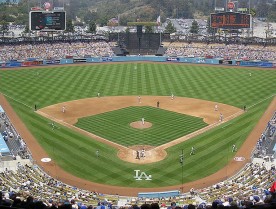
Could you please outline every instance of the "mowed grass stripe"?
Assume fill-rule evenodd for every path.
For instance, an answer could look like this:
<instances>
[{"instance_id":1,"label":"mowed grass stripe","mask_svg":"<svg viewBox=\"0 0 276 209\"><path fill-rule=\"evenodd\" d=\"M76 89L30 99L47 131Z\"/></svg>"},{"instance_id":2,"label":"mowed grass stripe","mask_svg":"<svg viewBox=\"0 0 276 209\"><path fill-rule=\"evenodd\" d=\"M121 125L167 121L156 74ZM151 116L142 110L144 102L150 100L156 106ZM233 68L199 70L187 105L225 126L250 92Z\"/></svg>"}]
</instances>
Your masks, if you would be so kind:
<instances>
[{"instance_id":1,"label":"mowed grass stripe","mask_svg":"<svg viewBox=\"0 0 276 209\"><path fill-rule=\"evenodd\" d=\"M48 105L70 100L96 96L99 88L103 96L116 95L137 95L141 94L162 95L169 95L170 87L175 90L174 95L197 98L214 101L241 107L245 104L249 107L270 96L275 93L276 85L276 73L270 70L242 69L228 68L217 66L209 66L176 64L166 65L154 63L137 63L137 69L141 69L140 73L133 72L134 63L103 65L64 66L55 68L35 69L24 69L8 71L0 71L0 91L32 107L36 102L40 108ZM231 149L232 144L241 145L260 117L271 100L267 100L249 109L247 113L232 121L204 134L166 150L168 154L165 160L147 165L137 165L118 160L116 150L106 145L90 139L61 126L53 132L49 126L49 121L37 115L29 108L10 100L14 108L39 142L43 146L52 158L56 159L57 163L66 170L83 178L100 183L107 183L114 185L146 187L151 187L181 184L181 167L179 163L179 155L183 148L185 153L184 176L184 182L200 178L218 170L228 162L233 156ZM153 180L145 185L134 180L134 171L138 168L153 176ZM102 156L100 161L95 160L95 149L100 149ZM197 151L195 156L189 156L191 146L195 146ZM105 85L110 81L115 82L118 87ZM158 142L163 135L156 132L156 138ZM61 145L68 141L65 152ZM133 75L138 83L132 86ZM124 140L129 141L128 136L124 135ZM83 173L78 170L82 164ZM175 126L182 128L178 122ZM127 82L123 81L125 74ZM146 134L143 130L141 137ZM90 159L83 161L83 157ZM131 86L125 87L125 83ZM251 71L252 76L248 77ZM160 74L160 77L155 74Z\"/></svg>"},{"instance_id":2,"label":"mowed grass stripe","mask_svg":"<svg viewBox=\"0 0 276 209\"><path fill-rule=\"evenodd\" d=\"M75 170L77 175L79 171L82 170L82 175L88 175L92 176L97 177L97 172L99 169L105 172L107 175L110 174L109 170L103 169L101 166L106 164L105 168L108 168L108 165L114 158L109 159L111 150L105 151L105 148L101 146L95 146L94 150L93 146L88 146L87 142L83 142L78 140L79 135L70 133L70 134L62 136L60 134L58 138L56 134L59 134L61 130L59 129L52 130L51 126L47 125L44 129L39 129L39 134L42 134L44 132L42 140L42 144L47 145L50 153L54 156L53 158L58 160L61 165L69 163L71 168L74 168L74 172ZM78 162L82 162L85 164L91 164L92 161L94 163L99 160L96 157L95 152L96 148L101 150L100 156L101 154L101 165L96 165L92 166L87 172L83 169L83 165ZM78 152L74 152L75 158L68 161L65 159L70 159L70 154L71 156L74 149ZM113 172L118 172L123 173L123 172L118 165L118 169ZM36 122L32 124L34 128L37 124L38 126L41 124ZM94 142L88 139L90 143ZM116 161L113 163L116 164ZM43 122L43 120L40 121Z\"/></svg>"},{"instance_id":3,"label":"mowed grass stripe","mask_svg":"<svg viewBox=\"0 0 276 209\"><path fill-rule=\"evenodd\" d=\"M144 106L146 107L129 107L118 110L79 119L76 126L85 130L96 134L116 143L128 146L139 144L143 144L143 142L151 143L148 145L156 146L168 142L206 126L202 119L156 108ZM147 129L137 129L130 127L130 123L137 121L141 121L142 116L146 121L151 122L153 126Z\"/></svg>"}]
</instances>

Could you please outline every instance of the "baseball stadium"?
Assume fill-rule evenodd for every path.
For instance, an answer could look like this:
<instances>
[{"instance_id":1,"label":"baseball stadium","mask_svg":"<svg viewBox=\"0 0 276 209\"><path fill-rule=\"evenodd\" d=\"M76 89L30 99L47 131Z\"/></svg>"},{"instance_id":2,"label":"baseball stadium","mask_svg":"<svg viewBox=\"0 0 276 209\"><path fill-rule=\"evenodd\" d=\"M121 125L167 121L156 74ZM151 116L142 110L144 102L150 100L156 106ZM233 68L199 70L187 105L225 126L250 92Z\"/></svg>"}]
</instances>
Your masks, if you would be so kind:
<instances>
[{"instance_id":1,"label":"baseball stadium","mask_svg":"<svg viewBox=\"0 0 276 209\"><path fill-rule=\"evenodd\" d=\"M270 193L275 179L276 123L276 72L276 49L274 44L265 47L257 43L250 45L239 45L230 38L227 44L215 41L206 43L201 41L172 41L168 36L157 34L138 34L139 26L136 33L130 33L128 38L120 33L121 40L127 40L124 47L113 41L112 34L109 39L83 37L66 42L57 40L51 43L37 38L36 43L16 41L12 44L1 43L0 92L0 146L1 156L0 169L1 189L6 205L15 195L22 203L29 195L38 204L37 208L65 207L66 203L72 208L132 208L146 204L158 203L160 208L194 206L201 208L217 205L230 206L248 203L259 205L271 204L274 196ZM10 201L12 207L29 208L21 204L16 205Z\"/></svg>"}]
</instances>

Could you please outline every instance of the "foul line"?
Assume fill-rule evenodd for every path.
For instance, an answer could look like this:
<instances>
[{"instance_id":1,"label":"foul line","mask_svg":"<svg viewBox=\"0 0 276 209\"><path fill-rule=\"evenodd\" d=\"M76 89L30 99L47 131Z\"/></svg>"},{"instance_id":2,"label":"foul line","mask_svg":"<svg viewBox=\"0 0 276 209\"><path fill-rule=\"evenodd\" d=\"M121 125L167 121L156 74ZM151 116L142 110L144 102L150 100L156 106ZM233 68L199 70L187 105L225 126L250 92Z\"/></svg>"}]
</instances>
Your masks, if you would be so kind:
<instances>
[{"instance_id":1,"label":"foul line","mask_svg":"<svg viewBox=\"0 0 276 209\"><path fill-rule=\"evenodd\" d=\"M31 109L34 109L32 107L14 98L10 96L9 96L6 94L2 92L1 91L2 96L3 94L4 96L9 98L17 102L18 103L23 105Z\"/></svg>"}]
</instances>

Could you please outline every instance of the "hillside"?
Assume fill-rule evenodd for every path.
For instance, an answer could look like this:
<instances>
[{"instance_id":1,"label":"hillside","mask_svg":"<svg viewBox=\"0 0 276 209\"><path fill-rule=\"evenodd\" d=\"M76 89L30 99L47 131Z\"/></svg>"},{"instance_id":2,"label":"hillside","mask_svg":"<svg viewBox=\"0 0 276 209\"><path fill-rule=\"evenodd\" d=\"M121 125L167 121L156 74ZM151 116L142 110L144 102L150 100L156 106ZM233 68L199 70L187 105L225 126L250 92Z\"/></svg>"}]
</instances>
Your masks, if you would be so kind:
<instances>
[{"instance_id":1,"label":"hillside","mask_svg":"<svg viewBox=\"0 0 276 209\"><path fill-rule=\"evenodd\" d=\"M157 17L161 14L161 21L163 21L167 18L194 18L207 17L212 11L213 13L215 7L225 7L225 0L72 0L68 1L62 0L55 0L53 7L64 7L67 13L67 18L74 20L78 19L80 23L87 23L92 21L102 25L107 25L109 19L114 18L118 18L120 15L120 25L125 25L129 22L140 20L141 21L156 21ZM0 14L1 20L0 25L3 25L3 21L12 22L19 24L28 24L28 12L33 7L42 6L45 1L31 0L21 0L18 5L14 5L0 4ZM253 13L257 17L267 18L271 21L276 21L276 0L250 0L251 4L249 6L248 0L239 0L235 6L241 8L251 8Z\"/></svg>"}]
</instances>

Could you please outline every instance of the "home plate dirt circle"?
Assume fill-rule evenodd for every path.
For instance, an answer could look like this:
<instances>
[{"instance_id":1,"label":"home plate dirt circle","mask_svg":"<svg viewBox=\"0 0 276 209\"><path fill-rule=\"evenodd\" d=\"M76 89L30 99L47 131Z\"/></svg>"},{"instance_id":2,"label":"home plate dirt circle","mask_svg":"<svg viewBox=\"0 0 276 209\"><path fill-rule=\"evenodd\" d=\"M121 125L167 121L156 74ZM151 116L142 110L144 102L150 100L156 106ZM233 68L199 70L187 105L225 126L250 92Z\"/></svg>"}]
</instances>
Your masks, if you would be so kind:
<instances>
[{"instance_id":1,"label":"home plate dirt circle","mask_svg":"<svg viewBox=\"0 0 276 209\"><path fill-rule=\"evenodd\" d=\"M167 155L167 153L164 149L148 145L135 145L137 146L133 146L126 148L120 148L117 154L120 159L125 161L128 162L139 164L146 164L160 161L165 159ZM144 157L137 158L137 151L142 152L140 151L145 150L145 154Z\"/></svg>"},{"instance_id":2,"label":"home plate dirt circle","mask_svg":"<svg viewBox=\"0 0 276 209\"><path fill-rule=\"evenodd\" d=\"M103 143L105 143L118 149L117 155L121 160L132 163L143 164L151 163L161 161L167 156L166 149L187 140L192 137L202 132L210 129L220 124L218 121L220 117L220 113L222 112L224 117L224 122L225 122L245 112L244 111L236 107L220 103L192 98L176 97L172 101L170 96L141 96L141 102L137 102L137 96L107 96L109 97L92 98L88 98L60 103L45 107L36 111L38 113L45 117L79 132ZM156 102L159 101L160 109L171 111L200 118L209 125L204 129L179 138L167 143L161 145L157 147L150 147L146 145L142 145L142 147L127 147L113 142L79 128L74 125L78 122L78 119L124 108L132 106L147 106L156 107ZM142 116L141 118L137 118L137 121L129 121L127 125L142 131L142 130L146 130L155 125ZM147 156L140 159L136 159L137 151L141 151L144 147ZM66 113L61 112L62 106L66 106ZM218 105L219 111L214 110L215 105ZM143 120L145 124L141 124Z\"/></svg>"},{"instance_id":3,"label":"home plate dirt circle","mask_svg":"<svg viewBox=\"0 0 276 209\"><path fill-rule=\"evenodd\" d=\"M131 123L130 122L130 126L133 128L140 129L146 129L152 127L152 123L148 122L145 121L143 125L142 121L136 121Z\"/></svg>"}]
</instances>

